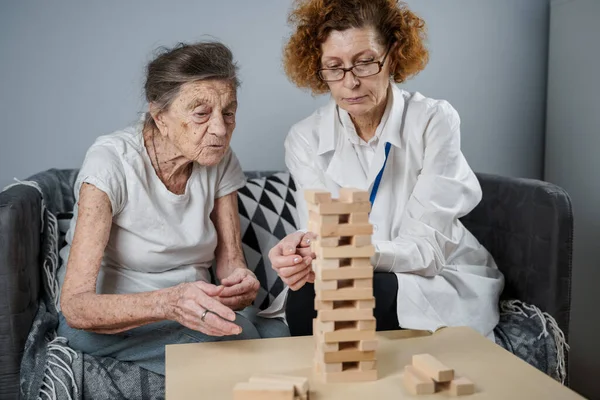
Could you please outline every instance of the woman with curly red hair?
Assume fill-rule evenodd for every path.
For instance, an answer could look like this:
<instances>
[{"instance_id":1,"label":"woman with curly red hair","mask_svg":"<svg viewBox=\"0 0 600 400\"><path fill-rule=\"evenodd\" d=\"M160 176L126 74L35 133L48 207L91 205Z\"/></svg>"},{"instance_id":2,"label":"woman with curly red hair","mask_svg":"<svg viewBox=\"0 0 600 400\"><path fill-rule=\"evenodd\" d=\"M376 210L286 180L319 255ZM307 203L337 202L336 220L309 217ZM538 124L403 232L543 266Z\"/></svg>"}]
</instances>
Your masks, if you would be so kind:
<instances>
[{"instance_id":1,"label":"woman with curly red hair","mask_svg":"<svg viewBox=\"0 0 600 400\"><path fill-rule=\"evenodd\" d=\"M370 192L372 207L369 219L374 228L373 240L376 250L373 258L375 309L378 330L405 328L435 330L444 326L466 325L491 338L499 318L498 303L504 280L491 255L459 221L480 202L482 193L477 179L460 150L460 116L449 103L402 90L396 85L421 71L427 65L428 53L424 45L424 21L396 0L305 0L297 2L289 20L295 29L284 51L284 64L287 75L298 87L310 89L313 94L330 93L332 101L292 127L285 142L285 161L298 188L297 205L302 229L307 227L308 212L302 193L303 189L324 189L336 195L341 187L353 187ZM317 236L305 230L288 236L272 249L269 255L273 267L291 291L287 292L286 317L292 335L311 335L315 293L310 242Z\"/></svg>"}]
</instances>

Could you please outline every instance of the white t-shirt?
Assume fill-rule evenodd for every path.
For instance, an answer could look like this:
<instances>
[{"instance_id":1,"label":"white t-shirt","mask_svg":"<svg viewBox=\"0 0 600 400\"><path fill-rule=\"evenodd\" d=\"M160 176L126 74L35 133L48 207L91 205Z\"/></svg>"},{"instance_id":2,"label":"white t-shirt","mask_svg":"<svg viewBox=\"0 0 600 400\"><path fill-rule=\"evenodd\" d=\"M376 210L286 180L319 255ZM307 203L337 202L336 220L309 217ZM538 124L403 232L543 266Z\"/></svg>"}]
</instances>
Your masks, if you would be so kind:
<instances>
[{"instance_id":1,"label":"white t-shirt","mask_svg":"<svg viewBox=\"0 0 600 400\"><path fill-rule=\"evenodd\" d=\"M80 186L85 182L93 185L107 194L112 206L113 214L112 226L99 273L96 293L107 294L137 293L170 287L180 283L200 280L210 281L209 269L212 263L217 242L216 230L210 218L215 199L230 194L244 185L246 180L235 154L230 148L218 165L207 167L195 163L184 194L177 195L169 191L157 176L143 142L142 127L141 123L121 131L99 137L88 151L74 187L75 197L78 202ZM64 280L65 270L77 220L77 205L75 205L73 218L66 236L67 245L60 252L62 263L58 273L60 288Z\"/></svg>"}]
</instances>

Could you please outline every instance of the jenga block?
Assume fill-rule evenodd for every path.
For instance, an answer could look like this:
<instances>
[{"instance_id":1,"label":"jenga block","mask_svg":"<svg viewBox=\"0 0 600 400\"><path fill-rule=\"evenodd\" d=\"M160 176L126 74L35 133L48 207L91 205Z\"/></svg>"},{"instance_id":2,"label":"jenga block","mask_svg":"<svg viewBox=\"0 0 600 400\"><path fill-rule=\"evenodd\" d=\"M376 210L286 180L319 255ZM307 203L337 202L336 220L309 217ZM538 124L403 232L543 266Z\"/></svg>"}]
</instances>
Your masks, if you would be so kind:
<instances>
[{"instance_id":1,"label":"jenga block","mask_svg":"<svg viewBox=\"0 0 600 400\"><path fill-rule=\"evenodd\" d=\"M309 230L313 232L322 237L343 236L368 235L372 235L373 231L373 226L369 224L317 224L313 221L309 221Z\"/></svg>"},{"instance_id":2,"label":"jenga block","mask_svg":"<svg viewBox=\"0 0 600 400\"><path fill-rule=\"evenodd\" d=\"M341 188L339 191L339 195L338 200L341 202L348 203L365 202L369 202L369 193L366 191L354 188Z\"/></svg>"},{"instance_id":3,"label":"jenga block","mask_svg":"<svg viewBox=\"0 0 600 400\"><path fill-rule=\"evenodd\" d=\"M323 281L321 280L316 280L314 284L315 286L315 291L319 292L325 290L337 290L338 288L338 281L334 280Z\"/></svg>"},{"instance_id":4,"label":"jenga block","mask_svg":"<svg viewBox=\"0 0 600 400\"><path fill-rule=\"evenodd\" d=\"M349 219L349 223L352 224L356 224L369 223L369 214L367 213L351 213Z\"/></svg>"},{"instance_id":5,"label":"jenga block","mask_svg":"<svg viewBox=\"0 0 600 400\"><path fill-rule=\"evenodd\" d=\"M320 269L336 269L341 267L341 260L339 259L326 259L318 258L314 260L313 260L312 264L315 271L319 270Z\"/></svg>"},{"instance_id":6,"label":"jenga block","mask_svg":"<svg viewBox=\"0 0 600 400\"><path fill-rule=\"evenodd\" d=\"M375 351L360 351L357 349L346 349L333 352L322 352L324 363L354 362L363 361L374 361L376 356Z\"/></svg>"},{"instance_id":7,"label":"jenga block","mask_svg":"<svg viewBox=\"0 0 600 400\"><path fill-rule=\"evenodd\" d=\"M349 370L341 372L336 372L324 374L320 375L324 382L329 383L361 382L376 381L378 377L377 371L376 369L365 371L361 371L358 369L353 370Z\"/></svg>"},{"instance_id":8,"label":"jenga block","mask_svg":"<svg viewBox=\"0 0 600 400\"><path fill-rule=\"evenodd\" d=\"M321 247L316 244L314 251L320 259L321 258L325 259L332 258L367 258L373 256L375 253L375 249L373 245L369 245L360 247L355 247L350 245L346 246L330 247Z\"/></svg>"},{"instance_id":9,"label":"jenga block","mask_svg":"<svg viewBox=\"0 0 600 400\"><path fill-rule=\"evenodd\" d=\"M359 362L359 370L364 371L375 369L377 365L377 362L375 361L363 361Z\"/></svg>"},{"instance_id":10,"label":"jenga block","mask_svg":"<svg viewBox=\"0 0 600 400\"><path fill-rule=\"evenodd\" d=\"M435 384L433 380L429 377L423 374L411 365L406 365L404 371L402 378L403 384L407 391L414 395L418 395L431 394L435 393Z\"/></svg>"},{"instance_id":11,"label":"jenga block","mask_svg":"<svg viewBox=\"0 0 600 400\"><path fill-rule=\"evenodd\" d=\"M352 259L351 260L351 265L352 267L361 268L373 268L370 258L354 258Z\"/></svg>"},{"instance_id":12,"label":"jenga block","mask_svg":"<svg viewBox=\"0 0 600 400\"><path fill-rule=\"evenodd\" d=\"M451 381L454 377L454 370L446 366L433 356L429 354L418 354L412 356L412 365L421 372L437 382L446 382Z\"/></svg>"},{"instance_id":13,"label":"jenga block","mask_svg":"<svg viewBox=\"0 0 600 400\"><path fill-rule=\"evenodd\" d=\"M321 290L319 293L319 298L324 301L331 300L337 301L338 300L368 300L372 298L373 294L373 288L342 288L344 289L330 290ZM335 281L324 281L327 282L337 282Z\"/></svg>"},{"instance_id":14,"label":"jenga block","mask_svg":"<svg viewBox=\"0 0 600 400\"><path fill-rule=\"evenodd\" d=\"M331 321L345 321L368 320L373 317L373 309L358 309L352 308L350 309L319 310L319 315L324 322Z\"/></svg>"},{"instance_id":15,"label":"jenga block","mask_svg":"<svg viewBox=\"0 0 600 400\"><path fill-rule=\"evenodd\" d=\"M333 310L334 308L334 302L332 301L322 301L315 297L314 304L315 310L319 311L326 310Z\"/></svg>"},{"instance_id":16,"label":"jenga block","mask_svg":"<svg viewBox=\"0 0 600 400\"><path fill-rule=\"evenodd\" d=\"M331 193L326 191L318 190L304 190L304 197L306 201L310 204L318 205L321 204L332 204Z\"/></svg>"},{"instance_id":17,"label":"jenga block","mask_svg":"<svg viewBox=\"0 0 600 400\"><path fill-rule=\"evenodd\" d=\"M376 322L375 318L370 320L365 320L357 321L357 329L364 331L375 330L376 328Z\"/></svg>"},{"instance_id":18,"label":"jenga block","mask_svg":"<svg viewBox=\"0 0 600 400\"><path fill-rule=\"evenodd\" d=\"M318 279L326 281L329 280L361 279L373 279L373 271L372 267L367 268L345 267L344 268L330 269L324 269L318 268L315 272Z\"/></svg>"},{"instance_id":19,"label":"jenga block","mask_svg":"<svg viewBox=\"0 0 600 400\"><path fill-rule=\"evenodd\" d=\"M354 279L353 287L356 288L372 288L373 286L373 280L372 278L369 278L365 279Z\"/></svg>"},{"instance_id":20,"label":"jenga block","mask_svg":"<svg viewBox=\"0 0 600 400\"><path fill-rule=\"evenodd\" d=\"M329 373L342 372L343 368L343 364L341 363L325 363L320 359L317 357L313 360L315 367L315 369L318 374Z\"/></svg>"},{"instance_id":21,"label":"jenga block","mask_svg":"<svg viewBox=\"0 0 600 400\"><path fill-rule=\"evenodd\" d=\"M327 332L323 332L322 334L325 342L344 342L353 341L370 340L374 340L376 337L375 329L371 330L344 329Z\"/></svg>"},{"instance_id":22,"label":"jenga block","mask_svg":"<svg viewBox=\"0 0 600 400\"><path fill-rule=\"evenodd\" d=\"M454 379L449 382L449 391L452 396L456 396L467 395L473 394L475 391L475 387L473 382L468 379L464 377Z\"/></svg>"},{"instance_id":23,"label":"jenga block","mask_svg":"<svg viewBox=\"0 0 600 400\"><path fill-rule=\"evenodd\" d=\"M310 213L309 211L309 221L315 223L322 225L326 225L339 224L339 216L335 215L321 215L311 211Z\"/></svg>"},{"instance_id":24,"label":"jenga block","mask_svg":"<svg viewBox=\"0 0 600 400\"><path fill-rule=\"evenodd\" d=\"M250 383L276 383L281 382L292 383L295 388L295 396L306 396L309 390L309 383L306 377L271 374L261 374L259 375L252 376L249 380Z\"/></svg>"},{"instance_id":25,"label":"jenga block","mask_svg":"<svg viewBox=\"0 0 600 400\"><path fill-rule=\"evenodd\" d=\"M375 298L373 297L367 300L357 300L335 301L324 301L317 297L315 297L315 309L320 311L321 310L350 310L354 309L361 310L372 310L375 306Z\"/></svg>"},{"instance_id":26,"label":"jenga block","mask_svg":"<svg viewBox=\"0 0 600 400\"><path fill-rule=\"evenodd\" d=\"M295 387L293 383L286 382L272 383L262 383L240 382L233 387L234 400L294 400L295 394Z\"/></svg>"},{"instance_id":27,"label":"jenga block","mask_svg":"<svg viewBox=\"0 0 600 400\"><path fill-rule=\"evenodd\" d=\"M353 236L350 242L351 246L357 247L368 246L372 244L372 239L371 235L355 235L357 236Z\"/></svg>"},{"instance_id":28,"label":"jenga block","mask_svg":"<svg viewBox=\"0 0 600 400\"><path fill-rule=\"evenodd\" d=\"M368 202L346 203L338 202L314 204L307 204L308 211L313 211L319 214L326 215L341 215L355 213L369 213L371 210L371 203L367 201Z\"/></svg>"},{"instance_id":29,"label":"jenga block","mask_svg":"<svg viewBox=\"0 0 600 400\"><path fill-rule=\"evenodd\" d=\"M324 353L327 352L331 352L331 353L340 351L339 350L339 343L331 342L325 342L322 336L323 335L318 334L314 336L316 336L317 350Z\"/></svg>"},{"instance_id":30,"label":"jenga block","mask_svg":"<svg viewBox=\"0 0 600 400\"><path fill-rule=\"evenodd\" d=\"M333 321L327 321L327 322L320 320L318 316L317 318L313 319L313 332L333 332L335 329L335 322Z\"/></svg>"},{"instance_id":31,"label":"jenga block","mask_svg":"<svg viewBox=\"0 0 600 400\"><path fill-rule=\"evenodd\" d=\"M336 247L339 245L340 237L328 237L324 238L321 238L317 239L316 244L321 247Z\"/></svg>"},{"instance_id":32,"label":"jenga block","mask_svg":"<svg viewBox=\"0 0 600 400\"><path fill-rule=\"evenodd\" d=\"M361 351L376 351L378 345L378 341L375 339L373 340L364 340L360 341L358 345L358 349Z\"/></svg>"}]
</instances>

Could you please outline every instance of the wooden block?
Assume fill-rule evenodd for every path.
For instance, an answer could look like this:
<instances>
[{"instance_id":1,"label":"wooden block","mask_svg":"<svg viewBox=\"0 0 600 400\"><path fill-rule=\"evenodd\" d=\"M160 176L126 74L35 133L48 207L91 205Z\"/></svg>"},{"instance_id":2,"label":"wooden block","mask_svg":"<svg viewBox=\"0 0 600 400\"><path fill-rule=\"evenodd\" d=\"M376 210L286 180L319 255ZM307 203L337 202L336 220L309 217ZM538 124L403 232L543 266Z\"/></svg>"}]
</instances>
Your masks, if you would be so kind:
<instances>
[{"instance_id":1,"label":"wooden block","mask_svg":"<svg viewBox=\"0 0 600 400\"><path fill-rule=\"evenodd\" d=\"M334 302L332 301L322 301L315 297L314 304L315 310L319 311L324 310L333 310L334 308Z\"/></svg>"},{"instance_id":2,"label":"wooden block","mask_svg":"<svg viewBox=\"0 0 600 400\"><path fill-rule=\"evenodd\" d=\"M357 329L361 330L362 331L368 331L372 330L375 331L376 327L376 321L377 320L374 319L370 320L362 320L357 322Z\"/></svg>"},{"instance_id":3,"label":"wooden block","mask_svg":"<svg viewBox=\"0 0 600 400\"><path fill-rule=\"evenodd\" d=\"M332 352L323 352L322 354L324 363L356 362L363 361L374 361L376 356L376 351L361 351L357 349L345 349L341 350Z\"/></svg>"},{"instance_id":4,"label":"wooden block","mask_svg":"<svg viewBox=\"0 0 600 400\"><path fill-rule=\"evenodd\" d=\"M240 382L233 387L234 400L294 400L295 394L295 387L293 383L284 382L274 383L262 383Z\"/></svg>"},{"instance_id":5,"label":"wooden block","mask_svg":"<svg viewBox=\"0 0 600 400\"><path fill-rule=\"evenodd\" d=\"M319 310L319 315L322 321L326 322L331 321L347 321L370 320L373 316L373 309L361 309L351 308L349 309Z\"/></svg>"},{"instance_id":6,"label":"wooden block","mask_svg":"<svg viewBox=\"0 0 600 400\"><path fill-rule=\"evenodd\" d=\"M359 365L358 369L362 371L364 371L376 369L377 365L377 361L361 361L360 363L359 361Z\"/></svg>"},{"instance_id":7,"label":"wooden block","mask_svg":"<svg viewBox=\"0 0 600 400\"><path fill-rule=\"evenodd\" d=\"M437 382L446 382L451 381L454 377L454 370L446 366L433 356L425 353L426 354L421 354L413 355L412 360L412 365L419 371Z\"/></svg>"},{"instance_id":8,"label":"wooden block","mask_svg":"<svg viewBox=\"0 0 600 400\"><path fill-rule=\"evenodd\" d=\"M353 258L351 261L351 265L352 267L361 268L373 268L370 258Z\"/></svg>"},{"instance_id":9,"label":"wooden block","mask_svg":"<svg viewBox=\"0 0 600 400\"><path fill-rule=\"evenodd\" d=\"M435 384L433 380L427 376L423 374L411 365L406 365L404 371L402 378L403 384L407 391L414 395L435 394Z\"/></svg>"},{"instance_id":10,"label":"wooden block","mask_svg":"<svg viewBox=\"0 0 600 400\"><path fill-rule=\"evenodd\" d=\"M250 384L254 382L259 383L266 382L264 383L275 382L273 383L281 382L292 383L295 388L295 396L306 396L309 390L309 382L306 377L294 376L283 375L275 374L260 374L252 376L249 380Z\"/></svg>"},{"instance_id":11,"label":"wooden block","mask_svg":"<svg viewBox=\"0 0 600 400\"><path fill-rule=\"evenodd\" d=\"M307 207L309 211L314 211L319 214L326 215L340 215L356 213L370 213L371 209L371 203L367 201L368 202L346 203L338 202L314 204L308 203Z\"/></svg>"},{"instance_id":12,"label":"wooden block","mask_svg":"<svg viewBox=\"0 0 600 400\"><path fill-rule=\"evenodd\" d=\"M369 245L357 247L351 245L334 247L321 247L317 244L313 250L319 258L327 259L332 258L336 259L343 258L367 258L373 256L375 253L375 249L373 245Z\"/></svg>"},{"instance_id":13,"label":"wooden block","mask_svg":"<svg viewBox=\"0 0 600 400\"><path fill-rule=\"evenodd\" d=\"M320 280L316 280L314 284L315 290L316 292L320 292L326 290L331 291L329 290L333 291L338 289L338 281L336 280L330 280L326 281Z\"/></svg>"},{"instance_id":14,"label":"wooden block","mask_svg":"<svg viewBox=\"0 0 600 400\"><path fill-rule=\"evenodd\" d=\"M342 372L343 368L343 364L341 363L323 363L323 361L318 359L317 357L313 360L314 364L314 368L315 370L318 374L325 373L329 373Z\"/></svg>"},{"instance_id":15,"label":"wooden block","mask_svg":"<svg viewBox=\"0 0 600 400\"><path fill-rule=\"evenodd\" d=\"M475 387L473 382L468 379L464 377L454 379L449 382L449 391L452 396L456 396L469 395L475 393Z\"/></svg>"},{"instance_id":16,"label":"wooden block","mask_svg":"<svg viewBox=\"0 0 600 400\"><path fill-rule=\"evenodd\" d=\"M370 300L373 296L373 288L342 288L344 289L330 290L320 290L319 295L320 300L362 300ZM326 282L337 282L335 281L323 281Z\"/></svg>"},{"instance_id":17,"label":"wooden block","mask_svg":"<svg viewBox=\"0 0 600 400\"><path fill-rule=\"evenodd\" d=\"M356 288L372 288L373 286L373 279L371 278L367 278L369 279L354 279L353 287Z\"/></svg>"},{"instance_id":18,"label":"wooden block","mask_svg":"<svg viewBox=\"0 0 600 400\"><path fill-rule=\"evenodd\" d=\"M349 219L349 223L352 224L369 223L369 214L367 213L351 213Z\"/></svg>"},{"instance_id":19,"label":"wooden block","mask_svg":"<svg viewBox=\"0 0 600 400\"><path fill-rule=\"evenodd\" d=\"M315 270L316 271L320 269L333 269L340 268L341 266L341 260L339 259L327 259L317 258L317 259L313 261L312 265Z\"/></svg>"},{"instance_id":20,"label":"wooden block","mask_svg":"<svg viewBox=\"0 0 600 400\"><path fill-rule=\"evenodd\" d=\"M333 332L335 329L335 322L333 321L321 321L317 315L317 318L313 319L313 332Z\"/></svg>"},{"instance_id":21,"label":"wooden block","mask_svg":"<svg viewBox=\"0 0 600 400\"><path fill-rule=\"evenodd\" d=\"M309 213L309 221L315 223L322 225L340 224L339 223L339 216L335 215L321 215L311 211Z\"/></svg>"},{"instance_id":22,"label":"wooden block","mask_svg":"<svg viewBox=\"0 0 600 400\"><path fill-rule=\"evenodd\" d=\"M331 342L325 342L321 334L316 334L317 351L323 353L330 352L328 353L338 352L339 350L339 343Z\"/></svg>"},{"instance_id":23,"label":"wooden block","mask_svg":"<svg viewBox=\"0 0 600 400\"><path fill-rule=\"evenodd\" d=\"M357 247L368 246L372 244L372 236L370 235L357 235L352 237L350 244L353 246Z\"/></svg>"},{"instance_id":24,"label":"wooden block","mask_svg":"<svg viewBox=\"0 0 600 400\"><path fill-rule=\"evenodd\" d=\"M354 188L340 188L338 200L341 202L347 203L366 202L370 202L369 193L366 191Z\"/></svg>"},{"instance_id":25,"label":"wooden block","mask_svg":"<svg viewBox=\"0 0 600 400\"><path fill-rule=\"evenodd\" d=\"M318 205L321 204L332 204L331 193L326 191L318 190L304 190L304 199L310 204Z\"/></svg>"},{"instance_id":26,"label":"wooden block","mask_svg":"<svg viewBox=\"0 0 600 400\"><path fill-rule=\"evenodd\" d=\"M378 340L374 339L372 340L364 340L360 341L358 345L358 349L361 351L376 351L376 350L378 346Z\"/></svg>"},{"instance_id":27,"label":"wooden block","mask_svg":"<svg viewBox=\"0 0 600 400\"><path fill-rule=\"evenodd\" d=\"M373 270L371 266L368 268L346 267L334 269L323 269L319 268L316 272L316 277L321 280L334 280L357 279L373 279Z\"/></svg>"},{"instance_id":28,"label":"wooden block","mask_svg":"<svg viewBox=\"0 0 600 400\"><path fill-rule=\"evenodd\" d=\"M327 237L325 238L319 238L315 241L318 246L326 248L327 247L336 247L339 245L340 237Z\"/></svg>"},{"instance_id":29,"label":"wooden block","mask_svg":"<svg viewBox=\"0 0 600 400\"><path fill-rule=\"evenodd\" d=\"M355 341L370 340L374 340L376 337L375 329L369 330L347 329L341 329L328 332L323 332L323 338L325 342L344 342Z\"/></svg>"},{"instance_id":30,"label":"wooden block","mask_svg":"<svg viewBox=\"0 0 600 400\"><path fill-rule=\"evenodd\" d=\"M372 235L373 231L373 226L369 224L315 224L314 221L309 221L309 230L322 237L343 236L368 235Z\"/></svg>"},{"instance_id":31,"label":"wooden block","mask_svg":"<svg viewBox=\"0 0 600 400\"><path fill-rule=\"evenodd\" d=\"M366 371L361 371L358 369L353 370L348 370L346 371L321 374L320 377L325 383L336 383L357 382L361 382L376 381L378 378L377 369L370 370Z\"/></svg>"}]
</instances>

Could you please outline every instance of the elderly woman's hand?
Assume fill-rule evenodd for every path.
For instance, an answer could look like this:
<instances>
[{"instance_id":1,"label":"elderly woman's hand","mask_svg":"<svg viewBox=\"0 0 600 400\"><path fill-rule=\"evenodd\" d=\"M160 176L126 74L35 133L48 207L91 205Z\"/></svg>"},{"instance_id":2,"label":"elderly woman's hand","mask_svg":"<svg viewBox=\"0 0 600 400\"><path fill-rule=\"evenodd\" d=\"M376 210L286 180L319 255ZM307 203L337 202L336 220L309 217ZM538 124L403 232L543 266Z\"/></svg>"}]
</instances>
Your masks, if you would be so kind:
<instances>
[{"instance_id":1,"label":"elderly woman's hand","mask_svg":"<svg viewBox=\"0 0 600 400\"><path fill-rule=\"evenodd\" d=\"M170 320L174 320L187 327L201 332L211 336L219 336L236 335L242 333L242 328L234 323L236 315L230 308L224 305L217 299L222 293L225 288L222 286L217 286L201 281L186 283L173 287L170 298L168 315Z\"/></svg>"},{"instance_id":2,"label":"elderly woman's hand","mask_svg":"<svg viewBox=\"0 0 600 400\"><path fill-rule=\"evenodd\" d=\"M282 280L290 289L295 291L300 289L307 282L314 283L315 275L312 270L312 262L315 258L315 254L311 251L310 246L312 240L316 239L316 235L311 232L296 232L287 236L269 251L269 258L273 268L278 274Z\"/></svg>"},{"instance_id":3,"label":"elderly woman's hand","mask_svg":"<svg viewBox=\"0 0 600 400\"><path fill-rule=\"evenodd\" d=\"M253 272L245 267L240 267L233 270L232 274L221 280L221 284L224 288L218 298L220 302L234 310L240 310L252 304L256 297L260 286L260 284Z\"/></svg>"}]
</instances>

